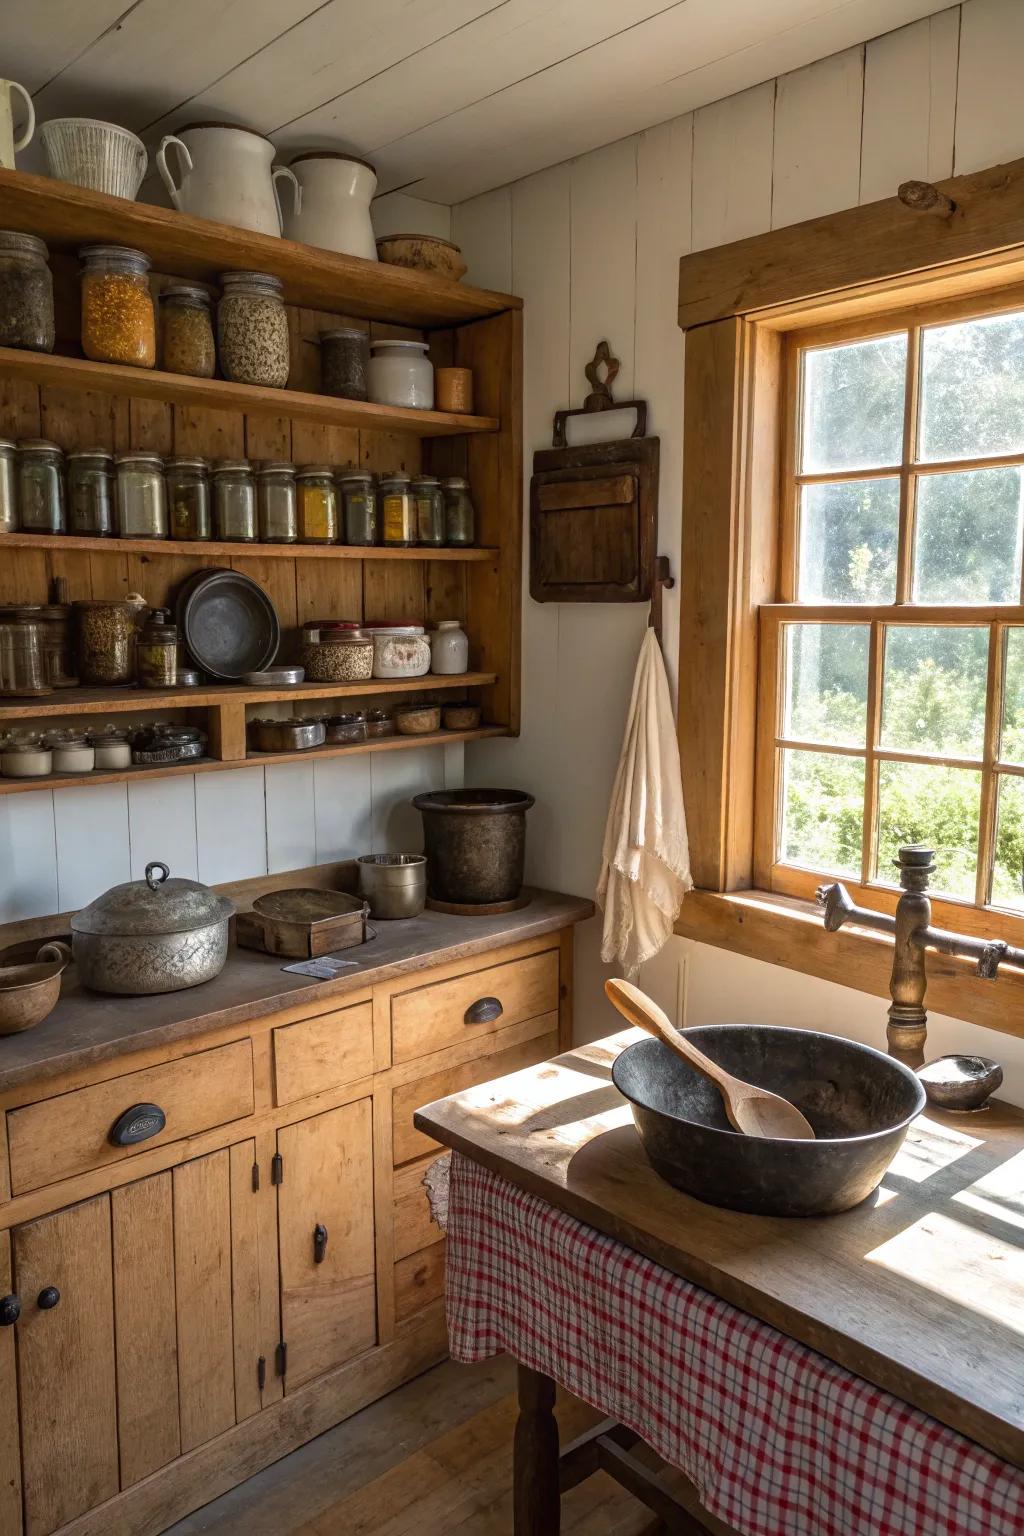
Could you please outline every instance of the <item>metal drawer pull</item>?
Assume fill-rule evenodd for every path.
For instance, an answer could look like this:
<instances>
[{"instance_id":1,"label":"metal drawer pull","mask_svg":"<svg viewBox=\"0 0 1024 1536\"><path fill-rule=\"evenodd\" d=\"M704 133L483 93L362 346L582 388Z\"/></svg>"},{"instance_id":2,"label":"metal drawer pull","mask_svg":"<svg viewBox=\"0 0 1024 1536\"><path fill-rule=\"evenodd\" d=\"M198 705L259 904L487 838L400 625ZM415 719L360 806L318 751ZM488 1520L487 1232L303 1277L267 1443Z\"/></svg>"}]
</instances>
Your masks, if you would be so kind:
<instances>
[{"instance_id":1,"label":"metal drawer pull","mask_svg":"<svg viewBox=\"0 0 1024 1536\"><path fill-rule=\"evenodd\" d=\"M314 1262L318 1264L323 1262L326 1254L328 1238L328 1232L326 1226L321 1223L317 1223L314 1228L313 1238L314 1246Z\"/></svg>"},{"instance_id":2,"label":"metal drawer pull","mask_svg":"<svg viewBox=\"0 0 1024 1536\"><path fill-rule=\"evenodd\" d=\"M140 1103L129 1108L116 1120L109 1133L109 1142L115 1146L131 1146L144 1141L160 1133L166 1126L166 1114L158 1105L150 1103Z\"/></svg>"},{"instance_id":3,"label":"metal drawer pull","mask_svg":"<svg viewBox=\"0 0 1024 1536\"><path fill-rule=\"evenodd\" d=\"M61 1294L58 1288L54 1286L49 1286L40 1291L37 1300L37 1306L42 1310L51 1310L57 1306L61 1298Z\"/></svg>"},{"instance_id":4,"label":"metal drawer pull","mask_svg":"<svg viewBox=\"0 0 1024 1536\"><path fill-rule=\"evenodd\" d=\"M503 1006L499 999L493 996L482 998L473 1003L465 1012L464 1019L465 1024L475 1024L492 1022L503 1015Z\"/></svg>"},{"instance_id":5,"label":"metal drawer pull","mask_svg":"<svg viewBox=\"0 0 1024 1536\"><path fill-rule=\"evenodd\" d=\"M20 1298L13 1293L0 1298L0 1326L7 1327L17 1322L21 1312L21 1305Z\"/></svg>"}]
</instances>

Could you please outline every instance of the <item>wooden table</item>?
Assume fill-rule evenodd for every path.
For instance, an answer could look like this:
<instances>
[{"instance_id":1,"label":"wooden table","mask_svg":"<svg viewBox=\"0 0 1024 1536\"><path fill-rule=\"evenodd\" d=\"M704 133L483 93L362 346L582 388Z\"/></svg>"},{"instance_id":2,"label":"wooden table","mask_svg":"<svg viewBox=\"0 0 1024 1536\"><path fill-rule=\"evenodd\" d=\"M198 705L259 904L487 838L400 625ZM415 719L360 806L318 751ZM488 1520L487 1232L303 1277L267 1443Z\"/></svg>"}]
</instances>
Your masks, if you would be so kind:
<instances>
[{"instance_id":1,"label":"wooden table","mask_svg":"<svg viewBox=\"0 0 1024 1536\"><path fill-rule=\"evenodd\" d=\"M430 1105L417 1112L416 1123L427 1134L812 1348L1020 1467L1024 1461L1024 1114L998 1102L974 1117L929 1112L918 1120L876 1195L850 1213L819 1219L765 1218L722 1210L691 1199L662 1181L645 1159L628 1106L611 1082L610 1063L640 1032L627 1031L505 1078ZM526 1378L518 1444L550 1464L547 1388ZM552 1498L550 1475L522 1494L535 1502ZM557 1529L540 1518L522 1530Z\"/></svg>"}]
</instances>

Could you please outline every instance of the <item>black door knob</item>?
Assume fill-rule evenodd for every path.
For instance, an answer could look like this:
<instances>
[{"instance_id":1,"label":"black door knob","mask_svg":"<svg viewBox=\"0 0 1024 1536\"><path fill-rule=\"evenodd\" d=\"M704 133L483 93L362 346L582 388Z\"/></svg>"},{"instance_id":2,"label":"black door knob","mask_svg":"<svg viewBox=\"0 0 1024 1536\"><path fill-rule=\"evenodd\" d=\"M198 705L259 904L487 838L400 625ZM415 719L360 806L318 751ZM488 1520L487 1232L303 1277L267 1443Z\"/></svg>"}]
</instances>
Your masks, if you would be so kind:
<instances>
[{"instance_id":1,"label":"black door knob","mask_svg":"<svg viewBox=\"0 0 1024 1536\"><path fill-rule=\"evenodd\" d=\"M0 1326L12 1326L19 1318L21 1310L21 1303L19 1297L13 1293L0 1298Z\"/></svg>"},{"instance_id":2,"label":"black door knob","mask_svg":"<svg viewBox=\"0 0 1024 1536\"><path fill-rule=\"evenodd\" d=\"M54 1286L47 1286L39 1294L37 1300L38 1307L42 1310L49 1310L57 1306L60 1300L60 1292L58 1288Z\"/></svg>"},{"instance_id":3,"label":"black door knob","mask_svg":"<svg viewBox=\"0 0 1024 1536\"><path fill-rule=\"evenodd\" d=\"M328 1239L328 1232L326 1226L321 1223L317 1223L314 1228L314 1263L323 1263L325 1257Z\"/></svg>"}]
</instances>

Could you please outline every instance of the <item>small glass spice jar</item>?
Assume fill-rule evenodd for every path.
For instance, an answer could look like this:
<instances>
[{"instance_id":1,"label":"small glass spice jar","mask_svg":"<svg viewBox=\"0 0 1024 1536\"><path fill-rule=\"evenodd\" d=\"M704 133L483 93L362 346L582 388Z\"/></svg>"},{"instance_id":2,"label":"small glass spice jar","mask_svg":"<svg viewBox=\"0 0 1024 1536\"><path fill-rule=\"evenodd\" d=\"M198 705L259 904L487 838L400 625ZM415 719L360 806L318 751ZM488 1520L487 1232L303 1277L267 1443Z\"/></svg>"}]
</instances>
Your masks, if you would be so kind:
<instances>
[{"instance_id":1,"label":"small glass spice jar","mask_svg":"<svg viewBox=\"0 0 1024 1536\"><path fill-rule=\"evenodd\" d=\"M126 686L134 681L137 620L145 605L143 599L137 596L123 600L78 600L72 605L75 629L77 665L81 682L86 685L109 686Z\"/></svg>"},{"instance_id":2,"label":"small glass spice jar","mask_svg":"<svg viewBox=\"0 0 1024 1536\"><path fill-rule=\"evenodd\" d=\"M164 370L177 374L205 378L214 377L216 362L216 353L212 321L211 300L207 290L196 284L177 284L163 290L160 296L161 318L161 363Z\"/></svg>"},{"instance_id":3,"label":"small glass spice jar","mask_svg":"<svg viewBox=\"0 0 1024 1536\"><path fill-rule=\"evenodd\" d=\"M22 532L56 535L66 530L65 496L63 471L64 457L62 450L54 443L41 439L23 439L17 445L19 515Z\"/></svg>"},{"instance_id":4,"label":"small glass spice jar","mask_svg":"<svg viewBox=\"0 0 1024 1536\"><path fill-rule=\"evenodd\" d=\"M381 474L378 486L380 505L383 544L388 547L412 547L416 542L415 508L410 488L410 477L403 473Z\"/></svg>"},{"instance_id":5,"label":"small glass spice jar","mask_svg":"<svg viewBox=\"0 0 1024 1536\"><path fill-rule=\"evenodd\" d=\"M266 543L293 543L298 541L298 518L295 468L293 464L283 461L265 461L257 470L257 496L259 533L260 541Z\"/></svg>"},{"instance_id":6,"label":"small glass spice jar","mask_svg":"<svg viewBox=\"0 0 1024 1536\"><path fill-rule=\"evenodd\" d=\"M95 764L95 751L86 733L68 729L47 733L44 737L44 745L50 749L52 754L52 769L53 773L74 774L93 772Z\"/></svg>"},{"instance_id":7,"label":"small glass spice jar","mask_svg":"<svg viewBox=\"0 0 1024 1536\"><path fill-rule=\"evenodd\" d=\"M16 531L18 524L16 444L10 439L0 439L0 535Z\"/></svg>"},{"instance_id":8,"label":"small glass spice jar","mask_svg":"<svg viewBox=\"0 0 1024 1536\"><path fill-rule=\"evenodd\" d=\"M67 524L69 533L93 537L109 537L115 534L114 486L113 455L101 449L71 451L67 456Z\"/></svg>"},{"instance_id":9,"label":"small glass spice jar","mask_svg":"<svg viewBox=\"0 0 1024 1536\"><path fill-rule=\"evenodd\" d=\"M35 613L43 629L41 640L45 678L49 686L56 689L77 686L78 680L75 671L72 631L72 611L69 604L55 603L41 606Z\"/></svg>"},{"instance_id":10,"label":"small glass spice jar","mask_svg":"<svg viewBox=\"0 0 1024 1536\"><path fill-rule=\"evenodd\" d=\"M340 531L337 493L331 469L325 465L308 465L299 470L296 476L298 512L299 542L313 544L338 543Z\"/></svg>"},{"instance_id":11,"label":"small glass spice jar","mask_svg":"<svg viewBox=\"0 0 1024 1536\"><path fill-rule=\"evenodd\" d=\"M0 758L0 769L5 777L26 778L41 777L52 773L52 750L44 744L43 736L28 734L7 740Z\"/></svg>"},{"instance_id":12,"label":"small glass spice jar","mask_svg":"<svg viewBox=\"0 0 1024 1536\"><path fill-rule=\"evenodd\" d=\"M475 544L475 512L468 481L462 477L449 477L442 481L445 510L445 543L452 547L469 547Z\"/></svg>"},{"instance_id":13,"label":"small glass spice jar","mask_svg":"<svg viewBox=\"0 0 1024 1536\"><path fill-rule=\"evenodd\" d=\"M177 683L178 630L176 625L170 621L168 609L153 609L139 630L136 648L136 664L137 680L142 687L157 688L174 688Z\"/></svg>"},{"instance_id":14,"label":"small glass spice jar","mask_svg":"<svg viewBox=\"0 0 1024 1536\"><path fill-rule=\"evenodd\" d=\"M0 346L52 353L55 337L52 277L48 267L48 250L43 240L30 234L0 230Z\"/></svg>"},{"instance_id":15,"label":"small glass spice jar","mask_svg":"<svg viewBox=\"0 0 1024 1536\"><path fill-rule=\"evenodd\" d=\"M140 251L118 246L89 246L79 251L83 264L81 275L81 342L85 356L93 360L153 368L156 363L156 331L154 306L148 283L149 258Z\"/></svg>"},{"instance_id":16,"label":"small glass spice jar","mask_svg":"<svg viewBox=\"0 0 1024 1536\"><path fill-rule=\"evenodd\" d=\"M217 309L218 351L223 375L230 381L283 389L288 380L290 356L287 317L282 297L283 284L272 275L243 271L222 274L222 294Z\"/></svg>"},{"instance_id":17,"label":"small glass spice jar","mask_svg":"<svg viewBox=\"0 0 1024 1536\"><path fill-rule=\"evenodd\" d=\"M173 540L207 541L212 538L212 520L208 460L197 456L177 456L167 460L165 466L170 534Z\"/></svg>"},{"instance_id":18,"label":"small glass spice jar","mask_svg":"<svg viewBox=\"0 0 1024 1536\"><path fill-rule=\"evenodd\" d=\"M327 395L359 401L366 401L368 397L369 339L366 331L351 327L341 327L320 331L321 392Z\"/></svg>"},{"instance_id":19,"label":"small glass spice jar","mask_svg":"<svg viewBox=\"0 0 1024 1536\"><path fill-rule=\"evenodd\" d=\"M116 493L117 527L120 537L134 539L165 539L168 535L167 491L162 460L156 453L132 452L116 456Z\"/></svg>"},{"instance_id":20,"label":"small glass spice jar","mask_svg":"<svg viewBox=\"0 0 1024 1536\"><path fill-rule=\"evenodd\" d=\"M131 766L131 748L126 730L120 729L111 723L101 728L88 732L88 739L93 748L94 756L94 765L96 770L117 770Z\"/></svg>"},{"instance_id":21,"label":"small glass spice jar","mask_svg":"<svg viewBox=\"0 0 1024 1536\"><path fill-rule=\"evenodd\" d=\"M430 476L419 476L412 479L410 487L415 506L416 534L416 544L429 547L442 547L445 541L445 512L444 497L439 480Z\"/></svg>"},{"instance_id":22,"label":"small glass spice jar","mask_svg":"<svg viewBox=\"0 0 1024 1536\"><path fill-rule=\"evenodd\" d=\"M52 691L52 685L47 682L44 652L45 627L39 618L41 608L26 606L7 606L0 609L0 695L15 697L31 697L47 695Z\"/></svg>"},{"instance_id":23,"label":"small glass spice jar","mask_svg":"<svg viewBox=\"0 0 1024 1536\"><path fill-rule=\"evenodd\" d=\"M215 538L230 542L256 542L258 534L255 480L249 460L221 461L213 469L213 515Z\"/></svg>"},{"instance_id":24,"label":"small glass spice jar","mask_svg":"<svg viewBox=\"0 0 1024 1536\"><path fill-rule=\"evenodd\" d=\"M379 541L379 525L377 488L373 475L367 471L343 471L336 477L341 503L342 540L346 545L361 546L375 546Z\"/></svg>"}]
</instances>

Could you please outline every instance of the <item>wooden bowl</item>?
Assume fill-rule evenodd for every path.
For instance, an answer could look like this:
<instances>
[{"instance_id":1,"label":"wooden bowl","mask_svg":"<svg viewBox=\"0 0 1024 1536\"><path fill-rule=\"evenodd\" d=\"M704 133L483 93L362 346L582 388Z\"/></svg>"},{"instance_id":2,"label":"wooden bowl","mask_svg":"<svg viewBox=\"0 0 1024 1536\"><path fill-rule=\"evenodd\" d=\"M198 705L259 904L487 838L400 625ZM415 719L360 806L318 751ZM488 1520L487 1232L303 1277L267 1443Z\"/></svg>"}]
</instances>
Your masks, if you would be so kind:
<instances>
[{"instance_id":1,"label":"wooden bowl","mask_svg":"<svg viewBox=\"0 0 1024 1536\"><path fill-rule=\"evenodd\" d=\"M71 959L71 951L62 943L56 941L42 945L34 962L0 969L0 1035L14 1034L31 1028L46 1018L56 1005L60 994L62 973Z\"/></svg>"},{"instance_id":2,"label":"wooden bowl","mask_svg":"<svg viewBox=\"0 0 1024 1536\"><path fill-rule=\"evenodd\" d=\"M394 717L397 733L404 735L425 735L435 733L440 729L441 719L441 706L423 703L406 705L395 708Z\"/></svg>"},{"instance_id":3,"label":"wooden bowl","mask_svg":"<svg viewBox=\"0 0 1024 1536\"><path fill-rule=\"evenodd\" d=\"M397 234L379 238L376 243L379 260L385 263L427 272L455 281L461 279L467 271L467 265L462 257L461 249L450 241L418 234Z\"/></svg>"},{"instance_id":4,"label":"wooden bowl","mask_svg":"<svg viewBox=\"0 0 1024 1536\"><path fill-rule=\"evenodd\" d=\"M450 704L443 708L442 716L444 729L458 731L474 729L479 726L481 718L481 709L479 705L467 704Z\"/></svg>"}]
</instances>

